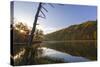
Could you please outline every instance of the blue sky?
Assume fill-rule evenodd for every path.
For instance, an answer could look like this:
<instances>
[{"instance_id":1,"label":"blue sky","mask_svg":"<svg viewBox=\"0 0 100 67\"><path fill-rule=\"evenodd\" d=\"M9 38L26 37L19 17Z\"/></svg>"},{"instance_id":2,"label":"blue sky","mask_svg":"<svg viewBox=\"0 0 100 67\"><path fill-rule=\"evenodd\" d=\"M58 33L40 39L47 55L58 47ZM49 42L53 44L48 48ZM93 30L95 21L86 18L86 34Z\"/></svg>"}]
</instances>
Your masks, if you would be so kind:
<instances>
[{"instance_id":1,"label":"blue sky","mask_svg":"<svg viewBox=\"0 0 100 67\"><path fill-rule=\"evenodd\" d=\"M96 20L97 18L97 7L95 6L77 5L73 5L69 4L63 5L53 4L54 8L47 4L44 5L44 6L48 11L49 12L42 11L45 13L46 17L46 19L39 18L38 21L39 24L41 24L36 27L43 30L45 34L53 32L60 29L65 28L71 25L78 24L79 24L86 21L92 20ZM20 21L27 24L27 25L32 27L33 25L34 17L36 13L37 8L39 3L30 2L16 1L14 3L14 18L15 20Z\"/></svg>"}]
</instances>

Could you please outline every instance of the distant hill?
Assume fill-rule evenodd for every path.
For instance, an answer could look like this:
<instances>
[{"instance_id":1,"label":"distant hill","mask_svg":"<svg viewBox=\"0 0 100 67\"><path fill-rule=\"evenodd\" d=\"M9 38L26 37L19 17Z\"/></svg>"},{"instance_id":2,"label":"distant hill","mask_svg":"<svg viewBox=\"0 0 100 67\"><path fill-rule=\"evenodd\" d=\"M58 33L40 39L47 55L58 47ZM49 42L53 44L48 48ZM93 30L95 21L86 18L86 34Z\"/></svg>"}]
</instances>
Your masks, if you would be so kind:
<instances>
[{"instance_id":1,"label":"distant hill","mask_svg":"<svg viewBox=\"0 0 100 67\"><path fill-rule=\"evenodd\" d=\"M73 25L72 25L67 28L62 29L49 34L45 35L45 40L53 40L60 41L73 40L97 40L97 21L88 21L81 24Z\"/></svg>"}]
</instances>

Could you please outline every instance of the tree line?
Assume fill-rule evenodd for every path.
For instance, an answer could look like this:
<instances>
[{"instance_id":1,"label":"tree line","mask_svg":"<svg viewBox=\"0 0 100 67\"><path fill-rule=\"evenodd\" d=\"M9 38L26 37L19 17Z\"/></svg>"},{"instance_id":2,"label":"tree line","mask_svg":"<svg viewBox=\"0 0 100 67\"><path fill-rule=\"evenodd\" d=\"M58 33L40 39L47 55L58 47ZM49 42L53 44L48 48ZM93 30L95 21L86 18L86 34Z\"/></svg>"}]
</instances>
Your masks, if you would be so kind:
<instances>
[{"instance_id":1,"label":"tree line","mask_svg":"<svg viewBox=\"0 0 100 67\"><path fill-rule=\"evenodd\" d=\"M60 41L75 40L97 40L97 21L89 21L76 25L72 25L67 28L62 29L58 31L56 31L52 33L45 35L45 40L49 40Z\"/></svg>"}]
</instances>

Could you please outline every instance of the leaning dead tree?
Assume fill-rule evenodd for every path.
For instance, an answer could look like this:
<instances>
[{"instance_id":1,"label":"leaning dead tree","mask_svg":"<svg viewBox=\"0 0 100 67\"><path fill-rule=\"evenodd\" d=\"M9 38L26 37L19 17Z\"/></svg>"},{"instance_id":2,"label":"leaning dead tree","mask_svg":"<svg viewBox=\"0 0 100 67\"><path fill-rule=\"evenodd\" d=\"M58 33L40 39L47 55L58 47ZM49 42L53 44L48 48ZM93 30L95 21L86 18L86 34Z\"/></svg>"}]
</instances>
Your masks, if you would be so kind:
<instances>
[{"instance_id":1,"label":"leaning dead tree","mask_svg":"<svg viewBox=\"0 0 100 67\"><path fill-rule=\"evenodd\" d=\"M40 10L41 12L42 3L39 3L39 4L36 15L35 16L35 21L34 19L33 27L31 33L29 37L29 41L28 44L29 46L32 45L33 37L34 37L34 33L36 29L37 22L39 14Z\"/></svg>"},{"instance_id":2,"label":"leaning dead tree","mask_svg":"<svg viewBox=\"0 0 100 67\"><path fill-rule=\"evenodd\" d=\"M26 64L33 64L34 63L35 65L34 57L36 56L34 56L36 51L36 47L34 50L32 47L33 42L34 44L34 40L33 40L36 28L37 22L39 17L42 18L44 18L45 20L46 17L43 11L43 10L47 12L49 11L43 6L45 3L42 3L40 2L37 9L34 21L33 26L31 32L30 36L29 34L28 47L26 49L27 53L26 51ZM53 6L53 5L48 3L52 8Z\"/></svg>"},{"instance_id":3,"label":"leaning dead tree","mask_svg":"<svg viewBox=\"0 0 100 67\"><path fill-rule=\"evenodd\" d=\"M46 17L43 11L42 10L42 9L47 12L49 11L43 6L45 3L42 3L40 2L36 13L33 25L31 33L29 37L29 41L28 44L29 46L33 44L31 43L34 42L33 37L34 39L34 35L36 28L37 22L39 17L42 18L44 18L45 20ZM51 4L48 5L52 5L50 6L55 7ZM40 14L41 14L41 15L40 16Z\"/></svg>"}]
</instances>

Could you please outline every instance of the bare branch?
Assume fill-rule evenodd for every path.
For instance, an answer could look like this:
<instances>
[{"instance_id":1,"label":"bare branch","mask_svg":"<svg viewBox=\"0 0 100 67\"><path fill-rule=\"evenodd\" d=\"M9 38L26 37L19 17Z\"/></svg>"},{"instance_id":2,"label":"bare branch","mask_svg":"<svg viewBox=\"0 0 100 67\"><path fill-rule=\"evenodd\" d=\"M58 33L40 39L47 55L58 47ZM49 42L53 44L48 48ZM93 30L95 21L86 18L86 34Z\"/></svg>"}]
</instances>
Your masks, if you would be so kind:
<instances>
[{"instance_id":1,"label":"bare branch","mask_svg":"<svg viewBox=\"0 0 100 67\"><path fill-rule=\"evenodd\" d=\"M54 7L50 2L49 4L50 6L54 8Z\"/></svg>"},{"instance_id":2,"label":"bare branch","mask_svg":"<svg viewBox=\"0 0 100 67\"><path fill-rule=\"evenodd\" d=\"M57 4L63 6L65 4Z\"/></svg>"},{"instance_id":3,"label":"bare branch","mask_svg":"<svg viewBox=\"0 0 100 67\"><path fill-rule=\"evenodd\" d=\"M45 14L40 10L40 11L45 18L46 18Z\"/></svg>"},{"instance_id":4,"label":"bare branch","mask_svg":"<svg viewBox=\"0 0 100 67\"><path fill-rule=\"evenodd\" d=\"M47 12L48 12L48 10L42 6L43 9Z\"/></svg>"},{"instance_id":5,"label":"bare branch","mask_svg":"<svg viewBox=\"0 0 100 67\"><path fill-rule=\"evenodd\" d=\"M42 3L42 6L46 4L47 3Z\"/></svg>"},{"instance_id":6,"label":"bare branch","mask_svg":"<svg viewBox=\"0 0 100 67\"><path fill-rule=\"evenodd\" d=\"M37 16L44 19L46 19L46 17L44 17L40 15L41 16Z\"/></svg>"}]
</instances>

